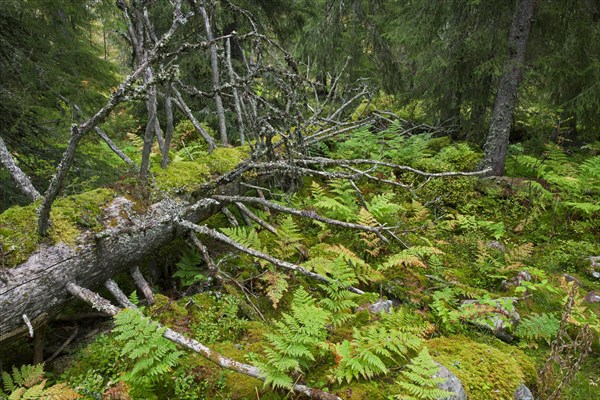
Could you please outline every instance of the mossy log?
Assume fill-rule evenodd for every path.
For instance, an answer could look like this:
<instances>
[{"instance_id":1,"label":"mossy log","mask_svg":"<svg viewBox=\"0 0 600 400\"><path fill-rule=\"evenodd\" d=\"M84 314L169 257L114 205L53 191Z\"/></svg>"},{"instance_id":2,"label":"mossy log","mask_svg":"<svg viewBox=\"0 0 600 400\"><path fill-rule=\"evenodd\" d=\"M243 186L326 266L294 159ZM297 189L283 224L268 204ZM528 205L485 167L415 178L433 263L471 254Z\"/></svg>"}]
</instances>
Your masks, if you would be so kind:
<instances>
[{"instance_id":1,"label":"mossy log","mask_svg":"<svg viewBox=\"0 0 600 400\"><path fill-rule=\"evenodd\" d=\"M100 286L108 279L134 266L145 257L187 231L177 221L199 222L206 219L219 211L220 206L216 200L202 199L195 203L184 202L168 198L152 205L145 212L135 213L135 203L123 197L117 197L102 209L102 220L103 229L97 233L91 230L82 232L78 238L78 244L75 248L62 243L51 245L42 245L24 263L9 269L0 270L0 343L18 337L29 331L24 319L29 319L36 328L59 312L70 297L65 287L70 282L92 289ZM218 192L238 193L238 185L230 184L222 187Z\"/></svg>"}]
</instances>

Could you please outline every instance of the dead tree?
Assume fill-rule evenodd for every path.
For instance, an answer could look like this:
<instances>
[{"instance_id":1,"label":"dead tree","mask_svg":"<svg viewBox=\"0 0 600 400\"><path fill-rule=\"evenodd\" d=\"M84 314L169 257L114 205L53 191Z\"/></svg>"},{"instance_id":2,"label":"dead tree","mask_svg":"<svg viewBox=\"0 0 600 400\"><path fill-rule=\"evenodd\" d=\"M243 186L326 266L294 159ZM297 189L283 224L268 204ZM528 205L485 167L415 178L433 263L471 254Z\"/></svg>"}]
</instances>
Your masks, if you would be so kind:
<instances>
[{"instance_id":1,"label":"dead tree","mask_svg":"<svg viewBox=\"0 0 600 400\"><path fill-rule=\"evenodd\" d=\"M51 206L58 195L71 165L77 145L84 135L93 130L122 102L128 100L144 100L149 113L145 136L141 174L147 176L153 138L160 131L156 111L159 87L164 89L165 110L172 101L194 125L213 150L214 144L181 95L214 98L235 88L239 96L233 111L254 136L249 157L232 170L210 181L184 199L175 199L167 195L143 211L136 212L130 199L119 197L104 209L100 232L83 231L76 249L61 243L50 245L43 244L22 264L3 271L0 277L0 342L15 339L33 331L58 314L72 295L84 299L109 315L114 315L118 309L82 288L93 290L106 283L115 291L110 281L116 274L129 271L150 302L152 294L136 268L143 258L177 238L198 234L220 242L236 250L267 261L277 268L326 284L334 279L245 246L202 223L228 204L238 204L244 215L271 231L278 229L250 211L246 204L257 204L273 211L310 219L342 228L359 230L377 235L384 243L395 238L392 228L365 226L324 217L316 213L280 205L261 196L251 197L247 189L256 188L260 181L275 177L291 180L307 175L331 179L369 179L410 189L412 185L372 172L378 168L384 172L398 170L414 175L423 181L453 175L479 175L484 172L434 174L387 162L370 160L335 160L310 156L310 146L325 140L334 140L355 129L376 123L383 124L390 116L367 115L349 123L346 117L353 106L370 95L368 86L342 82L341 76L334 78L325 98L319 97L316 83L299 70L303 68L279 45L257 31L250 14L229 3L231 9L247 18L252 30L237 35L249 55L245 73L236 74L230 66L229 82L221 85L213 80L212 92L205 93L167 73L155 74L152 67L176 63L177 58L189 49L208 49L212 54L216 41L228 41L233 35L217 38L208 37L206 42L184 43L175 49L168 46L177 29L194 15L181 13L181 1L176 1L171 27L158 39L154 33L146 9L135 9L125 0L117 2L126 15L132 45L140 47L136 68L112 95L107 104L92 117L72 127L72 137L46 193L39 213L38 228L41 237L47 234ZM254 367L230 362L198 343L187 342L179 336L181 344L201 353L220 365L259 378L261 373ZM337 397L296 384L295 390L315 398L332 399ZM212 274L218 275L219 271L206 247L194 241L202 253ZM160 152L167 151L172 124L167 112L166 136ZM254 91L253 84L258 79L269 88L268 95ZM269 65L263 64L262 50L270 49ZM365 288L346 286L347 290L361 294ZM198 8L204 3L191 1ZM206 13L199 10L202 20Z\"/></svg>"}]
</instances>

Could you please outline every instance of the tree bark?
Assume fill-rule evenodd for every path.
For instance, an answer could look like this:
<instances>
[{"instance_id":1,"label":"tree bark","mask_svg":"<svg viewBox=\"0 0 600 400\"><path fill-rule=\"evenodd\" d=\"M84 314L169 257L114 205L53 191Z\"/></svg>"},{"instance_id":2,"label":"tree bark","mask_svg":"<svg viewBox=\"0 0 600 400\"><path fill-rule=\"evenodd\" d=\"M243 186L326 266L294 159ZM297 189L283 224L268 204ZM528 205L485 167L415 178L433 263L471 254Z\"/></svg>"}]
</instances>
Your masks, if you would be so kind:
<instances>
[{"instance_id":1,"label":"tree bark","mask_svg":"<svg viewBox=\"0 0 600 400\"><path fill-rule=\"evenodd\" d=\"M218 61L217 47L213 35L209 17L205 7L196 0L193 3L203 19L205 28L205 32L207 40L210 44L210 54L214 95L219 123L219 128L222 145L228 145L228 140L225 119L225 115L221 97L218 91L220 85Z\"/></svg>"},{"instance_id":2,"label":"tree bark","mask_svg":"<svg viewBox=\"0 0 600 400\"><path fill-rule=\"evenodd\" d=\"M504 174L506 156L508 147L509 135L517 99L518 88L523 74L527 43L534 11L535 0L517 0L509 35L508 44L508 58L503 75L500 80L491 119L490 127L484 148L485 152L482 167L491 169L488 175L496 176Z\"/></svg>"},{"instance_id":3,"label":"tree bark","mask_svg":"<svg viewBox=\"0 0 600 400\"><path fill-rule=\"evenodd\" d=\"M27 332L28 328L23 322L23 315L27 315L34 327L40 326L45 321L58 313L69 298L64 286L71 281L86 287L96 288L118 273L127 271L147 255L179 236L188 232L175 221L202 221L220 210L220 205L213 199L203 199L194 204L178 203L168 199L152 205L145 214L140 215L132 211L133 202L121 197L116 199L108 206L104 208L103 231L97 234L86 232L79 237L82 243L75 249L61 243L50 246L42 244L39 250L32 254L27 262L11 269L0 271L0 342ZM238 191L236 183L220 189L233 194Z\"/></svg>"},{"instance_id":4,"label":"tree bark","mask_svg":"<svg viewBox=\"0 0 600 400\"><path fill-rule=\"evenodd\" d=\"M26 196L26 197L32 201L38 200L42 196L32 184L29 177L22 171L16 163L12 155L9 151L1 137L0 138L0 161L7 169L14 181L20 189Z\"/></svg>"}]
</instances>

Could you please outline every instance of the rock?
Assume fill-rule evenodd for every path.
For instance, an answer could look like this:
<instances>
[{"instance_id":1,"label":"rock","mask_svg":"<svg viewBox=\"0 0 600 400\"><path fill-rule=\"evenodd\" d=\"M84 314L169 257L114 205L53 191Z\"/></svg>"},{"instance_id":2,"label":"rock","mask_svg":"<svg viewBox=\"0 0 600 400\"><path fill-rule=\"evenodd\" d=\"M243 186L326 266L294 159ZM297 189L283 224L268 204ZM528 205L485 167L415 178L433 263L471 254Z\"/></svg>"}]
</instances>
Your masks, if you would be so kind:
<instances>
[{"instance_id":1,"label":"rock","mask_svg":"<svg viewBox=\"0 0 600 400\"><path fill-rule=\"evenodd\" d=\"M532 278L530 273L527 271L519 271L515 277L508 281L504 280L502 283L504 289L507 290L511 287L521 286L522 282L525 281L529 282Z\"/></svg>"},{"instance_id":2,"label":"rock","mask_svg":"<svg viewBox=\"0 0 600 400\"><path fill-rule=\"evenodd\" d=\"M448 398L445 398L445 400L467 400L467 396L465 391L459 379L447 368L441 364L437 363L440 368L434 376L435 378L439 377L447 380L439 385L438 386L440 389L454 393L454 395Z\"/></svg>"},{"instance_id":3,"label":"rock","mask_svg":"<svg viewBox=\"0 0 600 400\"><path fill-rule=\"evenodd\" d=\"M596 303L600 302L600 294L598 291L594 290L592 291L591 291L585 296L584 300L589 303Z\"/></svg>"},{"instance_id":4,"label":"rock","mask_svg":"<svg viewBox=\"0 0 600 400\"><path fill-rule=\"evenodd\" d=\"M520 316L516 311L514 306L517 299L513 297L505 297L485 302L485 304L478 300L466 300L462 302L461 309L466 311L468 307L474 307L481 310L483 317L475 317L467 322L486 330L490 331L498 338L506 342L510 342L514 339L508 332L509 329L516 326L520 321ZM507 308L507 304L512 306Z\"/></svg>"},{"instance_id":5,"label":"rock","mask_svg":"<svg viewBox=\"0 0 600 400\"><path fill-rule=\"evenodd\" d=\"M390 312L392 307L393 307L393 302L390 300L380 300L368 306L368 310L372 313Z\"/></svg>"},{"instance_id":6,"label":"rock","mask_svg":"<svg viewBox=\"0 0 600 400\"><path fill-rule=\"evenodd\" d=\"M486 247L490 248L503 252L505 252L505 246L501 242L494 240L495 241L491 241L486 244Z\"/></svg>"},{"instance_id":7,"label":"rock","mask_svg":"<svg viewBox=\"0 0 600 400\"><path fill-rule=\"evenodd\" d=\"M591 267L589 271L590 275L596 279L600 279L600 272L596 271L596 267L600 267L600 256L592 256L589 258L590 260Z\"/></svg>"},{"instance_id":8,"label":"rock","mask_svg":"<svg viewBox=\"0 0 600 400\"><path fill-rule=\"evenodd\" d=\"M581 281L575 277L571 275L567 274L563 274L563 276L567 283L568 282L574 282L577 286L581 287L582 285Z\"/></svg>"},{"instance_id":9,"label":"rock","mask_svg":"<svg viewBox=\"0 0 600 400\"><path fill-rule=\"evenodd\" d=\"M514 400L534 400L533 394L531 392L522 382L517 388L514 395Z\"/></svg>"}]
</instances>

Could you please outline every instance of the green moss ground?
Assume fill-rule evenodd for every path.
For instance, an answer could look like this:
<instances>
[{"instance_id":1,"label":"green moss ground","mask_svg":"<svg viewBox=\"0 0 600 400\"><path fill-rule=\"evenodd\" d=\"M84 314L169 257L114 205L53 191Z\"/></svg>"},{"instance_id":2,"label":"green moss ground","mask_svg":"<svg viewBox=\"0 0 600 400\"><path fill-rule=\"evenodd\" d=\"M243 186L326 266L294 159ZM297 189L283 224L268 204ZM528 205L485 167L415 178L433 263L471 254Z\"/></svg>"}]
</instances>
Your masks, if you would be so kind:
<instances>
[{"instance_id":1,"label":"green moss ground","mask_svg":"<svg viewBox=\"0 0 600 400\"><path fill-rule=\"evenodd\" d=\"M487 400L513 400L514 392L520 382L530 386L535 382L535 367L531 359L520 350L513 346L507 345L497 340L492 340L490 345L478 342L463 336L458 335L449 337L442 337L430 340L426 344L435 360L445 366L459 378L470 399Z\"/></svg>"}]
</instances>

